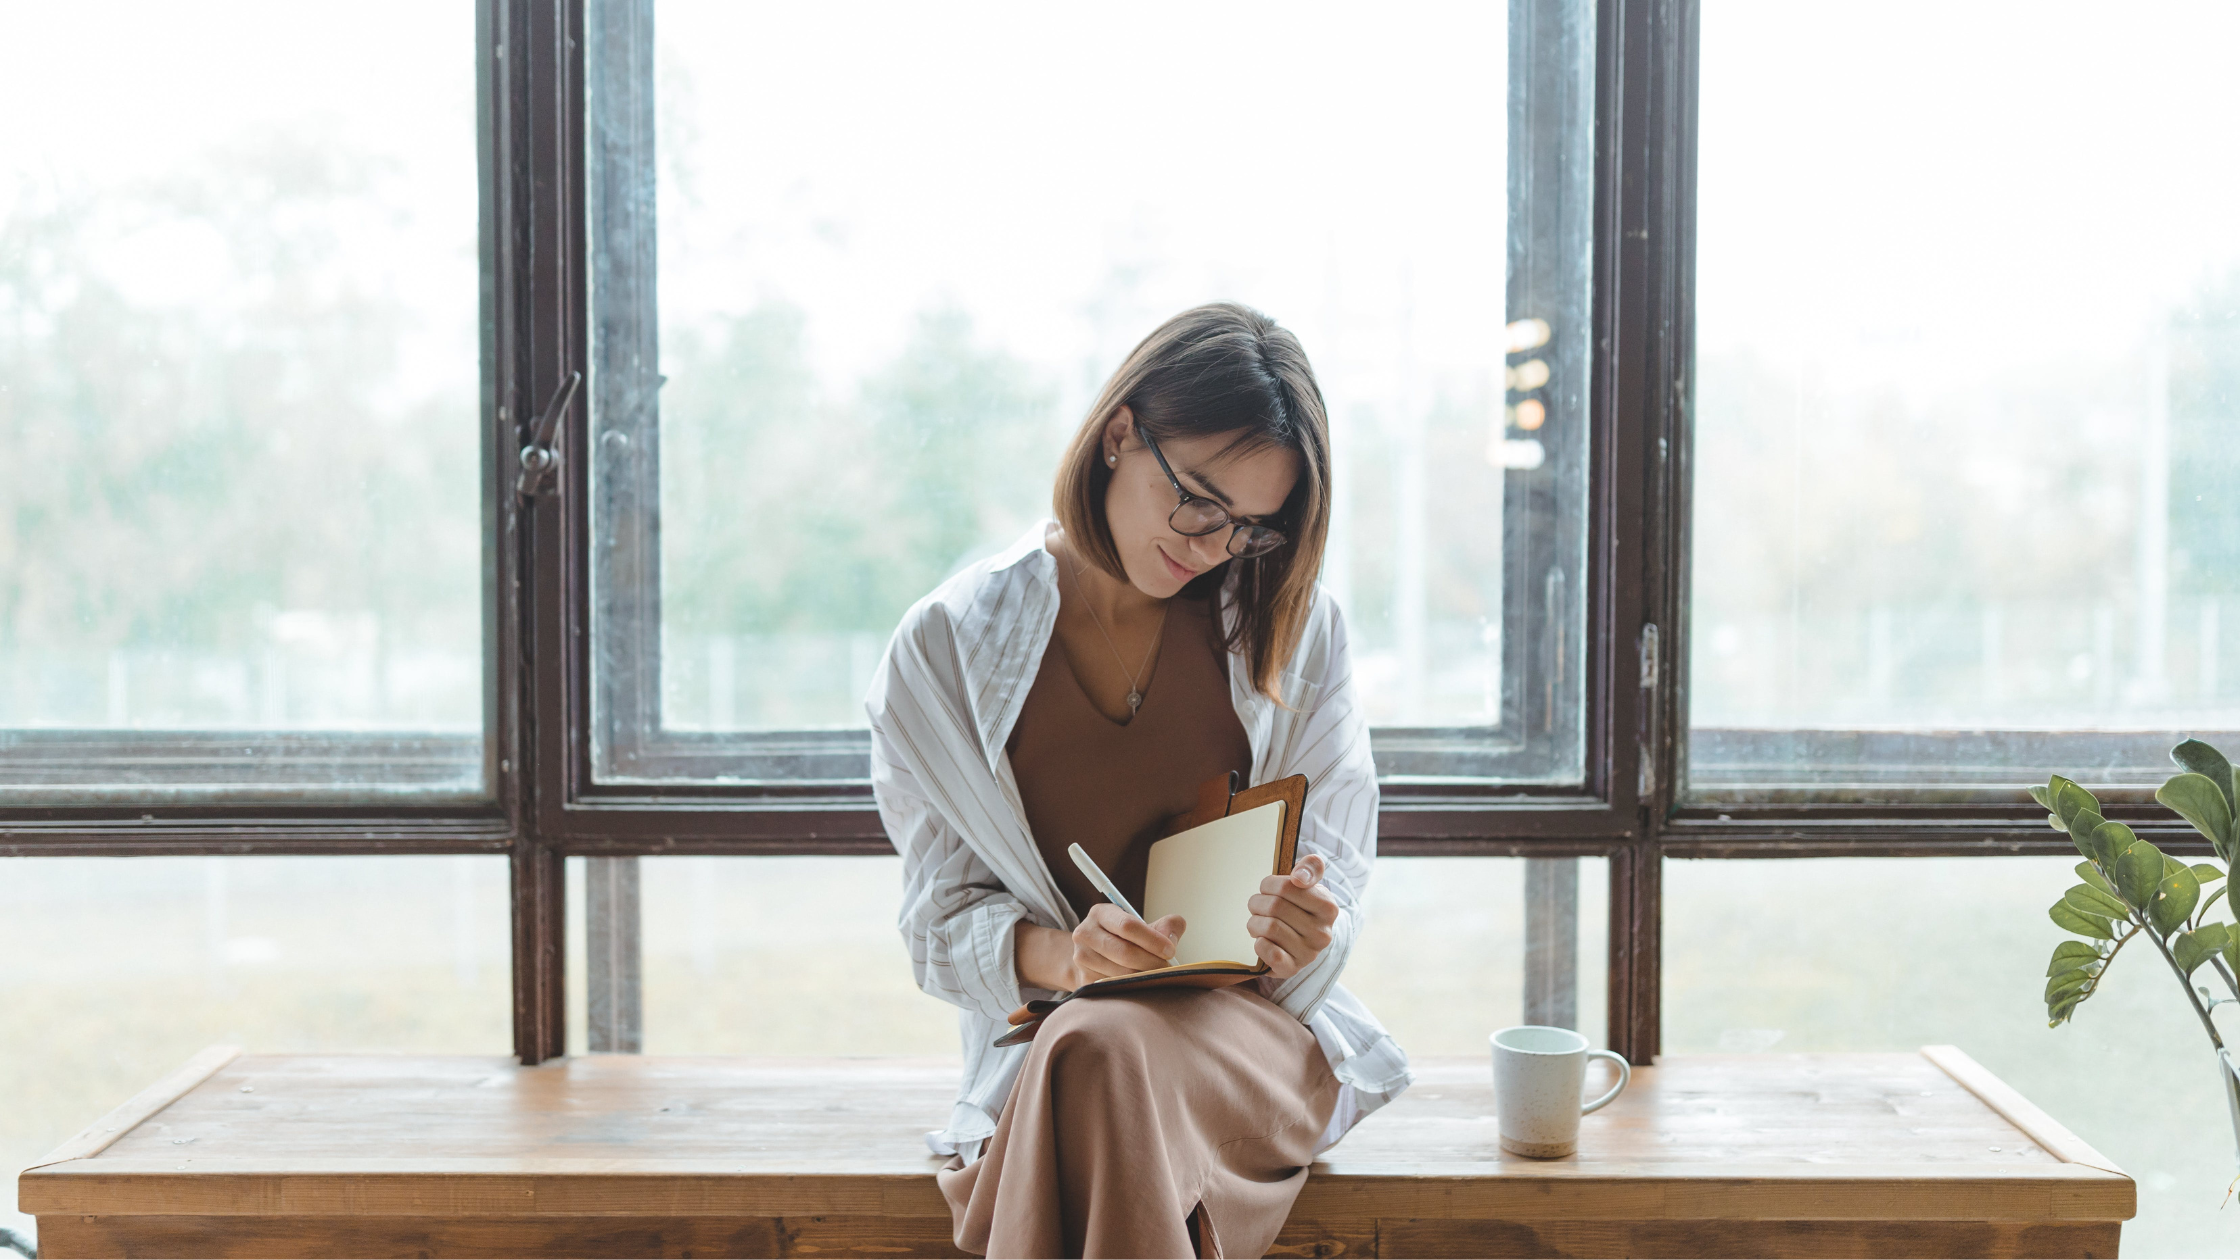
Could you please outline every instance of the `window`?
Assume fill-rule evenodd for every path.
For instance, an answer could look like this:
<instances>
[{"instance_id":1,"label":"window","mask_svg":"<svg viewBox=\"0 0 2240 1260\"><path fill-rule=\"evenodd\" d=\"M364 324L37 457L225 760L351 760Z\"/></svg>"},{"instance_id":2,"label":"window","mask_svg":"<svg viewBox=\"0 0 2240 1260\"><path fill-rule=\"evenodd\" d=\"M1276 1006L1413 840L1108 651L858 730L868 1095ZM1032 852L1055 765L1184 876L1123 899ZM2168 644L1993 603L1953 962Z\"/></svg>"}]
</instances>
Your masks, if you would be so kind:
<instances>
[{"instance_id":1,"label":"window","mask_svg":"<svg viewBox=\"0 0 2240 1260\"><path fill-rule=\"evenodd\" d=\"M0 53L0 108L38 122L0 139L0 430L21 474L0 485L0 856L136 854L153 880L173 861L419 871L424 954L445 904L474 921L476 1045L497 1019L494 886L452 902L451 861L510 872L514 1050L531 1063L581 1045L814 1050L830 1029L753 1022L808 999L771 981L701 1010L682 995L758 967L829 906L901 1012L910 995L886 924L893 860L864 787L863 683L905 605L1039 516L1056 451L1100 379L1159 317L1216 295L1254 301L1303 334L1338 425L1341 528L1325 576L1346 604L1385 784L1381 870L1356 978L1407 1040L1436 1053L1512 1016L1578 1021L1636 1059L1783 1034L1779 1047L1911 1037L1900 985L1866 986L1849 1010L1798 999L1837 973L1809 940L1773 975L1760 939L1720 928L1735 893L1886 906L1963 854L2059 852L2016 787L2057 767L2137 794L2180 731L2240 747L2232 401L2240 392L2233 174L2215 162L2240 108L2211 54L2238 34L2221 6L2161 5L2120 26L1899 6L1857 11L1685 0L1367 9L1256 5L1067 11L587 0L586 5L397 6L351 15L243 2L206 16L25 13ZM930 1045L943 1012L927 1006L884 1026L882 1049ZM1473 933L1466 958L1413 968L1427 924ZM406 1014L335 1036L413 1045ZM1840 862L1670 864L1778 852ZM291 897L360 905L312 881ZM538 422L572 372L583 393Z\"/></svg>"},{"instance_id":2,"label":"window","mask_svg":"<svg viewBox=\"0 0 2240 1260\"><path fill-rule=\"evenodd\" d=\"M858 784L868 775L861 698L899 615L952 571L1002 548L1045 514L1058 455L1105 376L1164 317L1208 299L1247 300L1299 332L1315 362L1333 422L1335 524L1324 578L1345 609L1381 768L1392 782L1578 785L1583 777L1592 30L1585 5L1546 6L1533 73L1514 83L1502 9L1459 4L1386 10L1371 24L1339 5L1030 10L852 4L748 8L690 0L593 0L589 11L594 601L592 776L601 783Z\"/></svg>"},{"instance_id":3,"label":"window","mask_svg":"<svg viewBox=\"0 0 2240 1260\"><path fill-rule=\"evenodd\" d=\"M0 173L0 440L10 471L0 494L0 805L351 801L425 806L487 799L478 234L474 28L468 8L420 3L366 10L237 4L224 22L198 10L148 6L123 19L106 7L52 6L16 12L0 65Z\"/></svg>"},{"instance_id":4,"label":"window","mask_svg":"<svg viewBox=\"0 0 2240 1260\"><path fill-rule=\"evenodd\" d=\"M2240 126L2240 93L2209 52L2235 30L2222 6L2170 5L2113 26L2064 11L2018 25L2000 8L1780 6L1714 2L1703 11L1689 784L1699 800L2008 800L2055 767L2107 785L2160 783L2170 747L2190 733L2231 746L2240 727L2240 505L2240 444L2240 239L2230 230L2240 174L2194 156L2221 148Z\"/></svg>"},{"instance_id":5,"label":"window","mask_svg":"<svg viewBox=\"0 0 2240 1260\"><path fill-rule=\"evenodd\" d=\"M31 1219L15 1213L16 1173L207 1046L233 1043L257 1052L405 1052L502 1056L510 1049L505 870L494 856L451 855L428 857L0 857L0 1010L0 1090L12 1101L0 1111L0 1225L30 1236Z\"/></svg>"},{"instance_id":6,"label":"window","mask_svg":"<svg viewBox=\"0 0 2240 1260\"><path fill-rule=\"evenodd\" d=\"M1833 858L1796 861L1676 861L1668 867L1665 942L1666 1049L1679 1054L1910 1051L1927 1044L1955 1044L2104 1153L2138 1182L2139 1215L2122 1229L2125 1255L2213 1255L2229 1245L2229 1222L2219 1212L2232 1143L2199 1027L2159 971L2160 961L2125 962L2071 1023L2048 1030L2040 985L2052 934L2043 907L2075 880L2068 857ZM2105 1088L2110 1073L2168 1083L2162 1102L2144 1107Z\"/></svg>"}]
</instances>

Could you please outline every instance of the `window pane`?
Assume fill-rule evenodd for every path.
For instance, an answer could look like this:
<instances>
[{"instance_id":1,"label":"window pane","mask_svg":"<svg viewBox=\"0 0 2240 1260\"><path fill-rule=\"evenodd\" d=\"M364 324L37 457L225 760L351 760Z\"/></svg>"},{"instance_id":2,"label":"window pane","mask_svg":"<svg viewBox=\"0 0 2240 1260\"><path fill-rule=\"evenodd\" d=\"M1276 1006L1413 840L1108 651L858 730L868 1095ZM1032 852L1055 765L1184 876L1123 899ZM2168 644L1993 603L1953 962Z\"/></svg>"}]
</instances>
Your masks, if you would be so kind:
<instances>
[{"instance_id":1,"label":"window pane","mask_svg":"<svg viewBox=\"0 0 2240 1260\"><path fill-rule=\"evenodd\" d=\"M642 1049L660 1054L958 1054L955 1010L918 990L893 923L902 888L900 858L640 858ZM1398 859L1379 862L1367 899L1367 923L1343 982L1367 1003L1410 1054L1486 1055L1491 1032L1521 1022L1561 1022L1605 1044L1608 862L1599 858L1548 860L1535 883L1523 859ZM589 1046L586 937L600 930L584 891L586 858L569 862L570 982L570 1051Z\"/></svg>"},{"instance_id":2,"label":"window pane","mask_svg":"<svg viewBox=\"0 0 2240 1260\"><path fill-rule=\"evenodd\" d=\"M1703 9L1690 766L1698 794L1873 796L1907 784L2002 797L2056 769L2106 783L2159 783L2178 734L2240 730L2240 291L2240 167L2211 160L2240 128L2240 86L2217 53L2240 35L2240 11L2217 3L2158 3L2129 9L2121 23L2088 6L1794 5L1708 0Z\"/></svg>"},{"instance_id":3,"label":"window pane","mask_svg":"<svg viewBox=\"0 0 2240 1260\"><path fill-rule=\"evenodd\" d=\"M0 243L0 445L10 459L0 509L0 802L198 797L473 797L484 793L475 35L473 6L417 0L378 8L274 3L12 5L1 50Z\"/></svg>"},{"instance_id":4,"label":"window pane","mask_svg":"<svg viewBox=\"0 0 2240 1260\"><path fill-rule=\"evenodd\" d=\"M0 1024L0 1129L0 1224L29 1235L31 1218L15 1214L16 1173L210 1044L237 1044L250 1053L404 1051L504 1056L512 1052L507 859L497 856L432 857L0 858L0 1009L13 1014Z\"/></svg>"},{"instance_id":5,"label":"window pane","mask_svg":"<svg viewBox=\"0 0 2240 1260\"><path fill-rule=\"evenodd\" d=\"M1334 422L1336 520L1324 578L1347 610L1361 689L1388 776L1568 783L1580 779L1591 5L1542 5L1531 79L1512 93L1503 6L1314 7L738 6L699 0L592 0L591 49L596 599L595 775L612 781L859 779L867 772L861 696L900 613L952 571L1009 543L1047 512L1057 456L1105 377L1163 318L1208 299L1242 299L1297 330L1313 358ZM1551 327L1511 355L1504 326L1529 318ZM1503 138L1521 117L1533 142L1510 154Z\"/></svg>"},{"instance_id":6,"label":"window pane","mask_svg":"<svg viewBox=\"0 0 2240 1260\"><path fill-rule=\"evenodd\" d=\"M1955 1044L2128 1172L2138 1182L2138 1216L2122 1228L2125 1256L2206 1256L2232 1253L2230 1222L2218 1214L2232 1174L2234 1139L2212 1049L2164 963L2148 949L2127 950L2071 1023L2048 1030L2042 997L2048 956L2061 935L2044 912L2075 881L2070 858L1992 858L1673 861L1665 865L1663 1044L1669 1054L1911 1050L1930 1044ZM2152 1084L2143 1092L2110 1087L2117 1080Z\"/></svg>"}]
</instances>

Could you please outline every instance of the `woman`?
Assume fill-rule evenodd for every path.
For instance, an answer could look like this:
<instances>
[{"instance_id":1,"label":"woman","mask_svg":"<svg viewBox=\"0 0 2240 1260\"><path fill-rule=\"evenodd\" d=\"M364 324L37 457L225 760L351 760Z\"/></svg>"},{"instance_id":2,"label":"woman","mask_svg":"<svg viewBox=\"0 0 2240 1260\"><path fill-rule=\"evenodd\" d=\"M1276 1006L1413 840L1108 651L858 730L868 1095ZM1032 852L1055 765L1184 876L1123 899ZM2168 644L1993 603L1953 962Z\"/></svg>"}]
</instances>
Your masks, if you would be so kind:
<instances>
[{"instance_id":1,"label":"woman","mask_svg":"<svg viewBox=\"0 0 2240 1260\"><path fill-rule=\"evenodd\" d=\"M1343 621L1316 581L1328 522L1329 451L1323 402L1298 339L1255 310L1218 303L1184 312L1150 334L1106 385L1062 462L1054 497L1057 519L947 581L905 615L869 694L875 797L906 870L901 926L921 988L960 1007L966 1078L946 1129L927 1138L935 1153L955 1155L940 1175L960 1248L991 1255L1261 1255L1274 1239L1315 1155L1410 1082L1405 1054L1338 981L1361 924L1360 902L1373 860L1378 797L1365 723L1355 707ZM1148 848L1206 780L1233 769L1250 785L1303 773L1310 783L1298 837L1299 865L1240 907L1269 974L1235 988L1080 999L1057 1008L1028 1045L993 1048L1021 1003L1168 962L1184 925L1172 916L1146 926L1103 901L1065 856L1076 842L1139 904Z\"/></svg>"}]
</instances>

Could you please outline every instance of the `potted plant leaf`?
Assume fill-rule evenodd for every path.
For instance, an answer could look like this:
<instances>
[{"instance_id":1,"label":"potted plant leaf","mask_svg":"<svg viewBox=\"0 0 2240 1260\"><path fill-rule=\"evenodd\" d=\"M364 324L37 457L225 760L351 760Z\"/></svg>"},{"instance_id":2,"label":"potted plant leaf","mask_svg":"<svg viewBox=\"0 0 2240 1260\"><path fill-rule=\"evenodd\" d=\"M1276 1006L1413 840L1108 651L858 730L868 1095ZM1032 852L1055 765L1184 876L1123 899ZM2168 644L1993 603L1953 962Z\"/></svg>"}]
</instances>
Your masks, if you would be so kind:
<instances>
[{"instance_id":1,"label":"potted plant leaf","mask_svg":"<svg viewBox=\"0 0 2240 1260\"><path fill-rule=\"evenodd\" d=\"M2030 794L2049 811L2048 824L2069 835L2084 860L2075 867L2080 881L2048 910L2052 921L2076 937L2054 946L2045 993L2051 1027L2065 1023L2098 988L2115 956L2134 941L2147 940L2171 968L2215 1051L2237 1144L2240 1140L2240 1072L2210 1016L2215 1005L2240 998L2240 927L2208 916L2230 887L2227 875L2240 842L2240 780L2225 755L2201 741L2189 739L2171 751L2182 771L2159 788L2155 796L2205 836L2220 863L2187 864L2165 854L2122 823L2105 820L2098 800L2079 784L2057 775ZM2220 998L2194 980L2213 973L2229 996Z\"/></svg>"}]
</instances>

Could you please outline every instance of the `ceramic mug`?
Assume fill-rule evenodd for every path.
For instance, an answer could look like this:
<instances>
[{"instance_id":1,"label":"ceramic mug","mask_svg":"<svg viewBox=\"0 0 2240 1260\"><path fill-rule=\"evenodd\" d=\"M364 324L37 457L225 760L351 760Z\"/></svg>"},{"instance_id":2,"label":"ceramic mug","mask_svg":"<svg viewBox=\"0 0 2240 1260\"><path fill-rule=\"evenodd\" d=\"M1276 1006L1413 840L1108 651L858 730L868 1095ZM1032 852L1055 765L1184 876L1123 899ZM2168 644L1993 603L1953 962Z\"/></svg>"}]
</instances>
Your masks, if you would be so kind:
<instances>
[{"instance_id":1,"label":"ceramic mug","mask_svg":"<svg viewBox=\"0 0 2240 1260\"><path fill-rule=\"evenodd\" d=\"M1630 1081L1630 1067L1624 1057L1612 1051L1589 1049L1588 1039L1574 1030L1548 1026L1518 1026L1492 1033L1491 1040L1500 1146L1509 1153L1536 1158L1560 1158L1575 1153L1581 1118L1613 1101ZM1600 1057L1613 1061L1620 1075L1617 1083L1603 1096L1581 1105L1587 1059Z\"/></svg>"}]
</instances>

